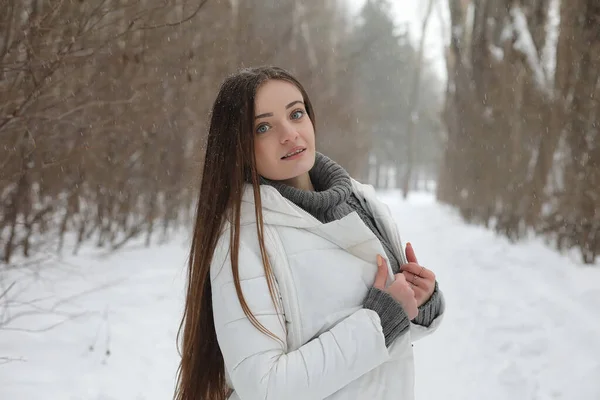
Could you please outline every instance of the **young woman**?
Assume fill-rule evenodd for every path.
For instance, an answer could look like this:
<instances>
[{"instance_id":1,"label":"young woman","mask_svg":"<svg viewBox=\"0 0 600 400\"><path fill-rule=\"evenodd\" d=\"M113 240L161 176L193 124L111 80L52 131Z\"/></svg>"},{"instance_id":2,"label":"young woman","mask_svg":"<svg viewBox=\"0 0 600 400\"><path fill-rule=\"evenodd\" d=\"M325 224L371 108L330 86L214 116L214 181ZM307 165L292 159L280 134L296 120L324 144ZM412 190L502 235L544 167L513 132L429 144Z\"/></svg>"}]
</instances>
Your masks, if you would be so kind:
<instances>
[{"instance_id":1,"label":"young woman","mask_svg":"<svg viewBox=\"0 0 600 400\"><path fill-rule=\"evenodd\" d=\"M386 206L377 200L374 189L352 179L343 168L315 149L314 112L305 89L293 76L278 67L245 69L225 80L213 106L189 265L187 297L182 325L183 347L175 398L179 400L334 399L413 399L414 374L412 342L438 328L445 304L433 272L418 264L410 244L404 250L396 227Z\"/></svg>"}]
</instances>

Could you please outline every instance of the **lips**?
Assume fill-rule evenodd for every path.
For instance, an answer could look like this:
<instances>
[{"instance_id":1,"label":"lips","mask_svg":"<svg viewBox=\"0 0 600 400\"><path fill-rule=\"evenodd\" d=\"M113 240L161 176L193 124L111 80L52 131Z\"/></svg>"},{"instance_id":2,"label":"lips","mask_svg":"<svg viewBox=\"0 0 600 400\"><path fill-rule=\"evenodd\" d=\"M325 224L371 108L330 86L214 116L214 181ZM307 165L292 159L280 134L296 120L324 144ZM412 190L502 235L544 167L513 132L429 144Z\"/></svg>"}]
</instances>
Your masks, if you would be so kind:
<instances>
[{"instance_id":1,"label":"lips","mask_svg":"<svg viewBox=\"0 0 600 400\"><path fill-rule=\"evenodd\" d=\"M293 148L287 153L287 154L282 157L281 158L281 159L285 159L301 153L305 151L307 149L304 147L298 146Z\"/></svg>"}]
</instances>

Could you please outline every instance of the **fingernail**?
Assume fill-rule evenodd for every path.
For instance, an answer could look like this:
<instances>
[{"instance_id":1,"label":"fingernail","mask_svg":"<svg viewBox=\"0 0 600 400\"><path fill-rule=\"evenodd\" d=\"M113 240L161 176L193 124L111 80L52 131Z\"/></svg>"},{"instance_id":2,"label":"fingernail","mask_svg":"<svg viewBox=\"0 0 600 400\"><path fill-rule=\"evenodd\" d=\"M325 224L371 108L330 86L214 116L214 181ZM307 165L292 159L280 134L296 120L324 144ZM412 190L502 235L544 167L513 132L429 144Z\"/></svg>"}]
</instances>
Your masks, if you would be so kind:
<instances>
[{"instance_id":1,"label":"fingernail","mask_svg":"<svg viewBox=\"0 0 600 400\"><path fill-rule=\"evenodd\" d=\"M383 259L382 258L378 253L377 258L377 264L380 268L381 267L383 263Z\"/></svg>"},{"instance_id":2,"label":"fingernail","mask_svg":"<svg viewBox=\"0 0 600 400\"><path fill-rule=\"evenodd\" d=\"M413 247L411 246L413 245L409 242L407 242L407 246Z\"/></svg>"}]
</instances>

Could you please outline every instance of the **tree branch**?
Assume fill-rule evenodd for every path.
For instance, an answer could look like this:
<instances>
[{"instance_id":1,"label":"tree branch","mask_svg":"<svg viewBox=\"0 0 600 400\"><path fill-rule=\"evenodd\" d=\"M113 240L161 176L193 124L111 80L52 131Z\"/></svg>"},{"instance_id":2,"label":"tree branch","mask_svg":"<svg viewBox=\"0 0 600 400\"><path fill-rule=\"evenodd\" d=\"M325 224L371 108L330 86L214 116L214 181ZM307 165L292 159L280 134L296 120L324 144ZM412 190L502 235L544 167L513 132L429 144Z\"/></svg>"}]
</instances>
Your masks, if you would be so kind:
<instances>
[{"instance_id":1,"label":"tree branch","mask_svg":"<svg viewBox=\"0 0 600 400\"><path fill-rule=\"evenodd\" d=\"M200 4L197 7L189 16L179 21L174 22L148 26L142 26L136 29L140 30L144 30L157 29L167 27L174 27L182 24L189 21L195 17L199 12L205 4L207 4L208 0L201 0Z\"/></svg>"}]
</instances>

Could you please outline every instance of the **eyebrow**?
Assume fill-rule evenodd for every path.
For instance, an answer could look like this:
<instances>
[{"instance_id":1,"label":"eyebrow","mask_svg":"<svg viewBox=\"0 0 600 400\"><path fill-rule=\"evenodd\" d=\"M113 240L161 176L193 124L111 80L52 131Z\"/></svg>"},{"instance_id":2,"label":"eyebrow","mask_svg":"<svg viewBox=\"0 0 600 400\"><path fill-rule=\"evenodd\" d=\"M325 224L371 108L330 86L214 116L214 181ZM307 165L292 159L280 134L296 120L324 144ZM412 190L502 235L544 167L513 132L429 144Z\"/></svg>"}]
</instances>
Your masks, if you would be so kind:
<instances>
[{"instance_id":1,"label":"eyebrow","mask_svg":"<svg viewBox=\"0 0 600 400\"><path fill-rule=\"evenodd\" d=\"M287 105L285 108L288 109L297 104L300 104L304 105L304 102L300 100L295 100ZM257 119L264 118L273 116L273 113L264 113L259 115L258 115L254 118Z\"/></svg>"}]
</instances>

